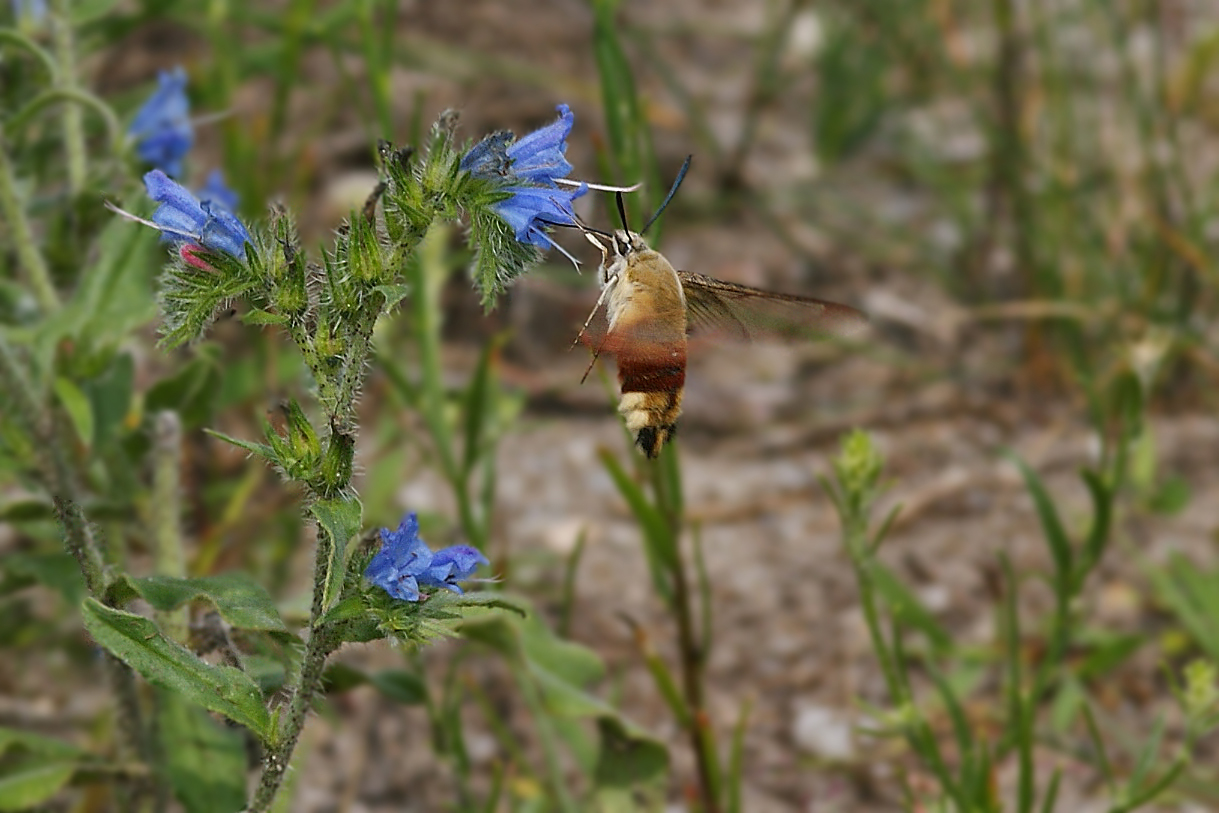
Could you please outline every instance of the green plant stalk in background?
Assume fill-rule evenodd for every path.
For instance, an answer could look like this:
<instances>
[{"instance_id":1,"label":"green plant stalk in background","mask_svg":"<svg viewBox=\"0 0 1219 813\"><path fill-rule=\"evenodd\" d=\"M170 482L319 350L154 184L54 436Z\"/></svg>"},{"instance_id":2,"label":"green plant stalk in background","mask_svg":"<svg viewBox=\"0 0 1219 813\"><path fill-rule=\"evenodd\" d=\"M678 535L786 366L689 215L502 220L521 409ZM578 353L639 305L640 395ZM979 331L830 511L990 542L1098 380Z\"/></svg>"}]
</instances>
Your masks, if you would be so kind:
<instances>
[{"instance_id":1,"label":"green plant stalk in background","mask_svg":"<svg viewBox=\"0 0 1219 813\"><path fill-rule=\"evenodd\" d=\"M705 813L716 813L733 803L726 799L721 758L713 726L705 702L706 666L710 641L709 589L701 569L697 573L698 592L693 589L690 568L680 549L685 520L680 467L675 442L667 444L657 459L640 461L650 487L646 492L607 450L602 452L601 460L641 526L645 556L651 569L655 591L676 625L680 675L677 681L651 647L645 629L634 624L637 645L660 693L689 740L699 785L699 801ZM696 625L696 597L701 602L698 614L706 627L700 635Z\"/></svg>"}]
</instances>

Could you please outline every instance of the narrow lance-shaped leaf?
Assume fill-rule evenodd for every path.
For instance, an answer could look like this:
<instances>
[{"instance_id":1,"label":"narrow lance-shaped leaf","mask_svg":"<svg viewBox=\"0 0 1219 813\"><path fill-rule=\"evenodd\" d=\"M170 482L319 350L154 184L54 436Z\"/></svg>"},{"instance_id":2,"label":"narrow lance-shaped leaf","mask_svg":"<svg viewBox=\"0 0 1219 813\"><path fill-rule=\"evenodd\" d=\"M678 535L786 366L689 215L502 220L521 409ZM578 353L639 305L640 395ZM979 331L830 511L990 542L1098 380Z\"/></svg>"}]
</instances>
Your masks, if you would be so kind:
<instances>
[{"instance_id":1,"label":"narrow lance-shaped leaf","mask_svg":"<svg viewBox=\"0 0 1219 813\"><path fill-rule=\"evenodd\" d=\"M221 714L248 728L266 743L273 735L270 718L257 685L244 672L228 666L211 666L175 642L165 637L151 620L138 615L109 607L89 597L81 605L85 627L97 642L153 684L178 693L191 702Z\"/></svg>"}]
</instances>

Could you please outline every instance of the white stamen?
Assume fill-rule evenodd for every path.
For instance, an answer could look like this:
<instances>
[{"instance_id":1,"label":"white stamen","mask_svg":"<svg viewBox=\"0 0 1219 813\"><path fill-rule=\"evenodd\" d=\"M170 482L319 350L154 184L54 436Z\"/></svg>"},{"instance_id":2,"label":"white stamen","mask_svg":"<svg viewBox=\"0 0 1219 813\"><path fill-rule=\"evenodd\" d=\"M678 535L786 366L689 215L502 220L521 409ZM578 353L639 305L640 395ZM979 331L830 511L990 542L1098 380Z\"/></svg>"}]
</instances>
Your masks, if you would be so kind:
<instances>
[{"instance_id":1,"label":"white stamen","mask_svg":"<svg viewBox=\"0 0 1219 813\"><path fill-rule=\"evenodd\" d=\"M162 226L151 221L141 218L116 206L109 201L105 201L104 204L107 208L128 219L137 222L155 229L165 234L175 235L189 240L195 243L201 243L201 236L171 228Z\"/></svg>"},{"instance_id":2,"label":"white stamen","mask_svg":"<svg viewBox=\"0 0 1219 813\"><path fill-rule=\"evenodd\" d=\"M641 188L643 184L641 181L633 185L625 187L614 186L590 183L563 178L555 178L554 183L574 187L586 186L588 189L600 191L621 192L632 192Z\"/></svg>"},{"instance_id":3,"label":"white stamen","mask_svg":"<svg viewBox=\"0 0 1219 813\"><path fill-rule=\"evenodd\" d=\"M230 110L225 110L194 117L190 119L192 126L198 127L208 125L218 121L221 121L234 115L234 111Z\"/></svg>"}]
</instances>

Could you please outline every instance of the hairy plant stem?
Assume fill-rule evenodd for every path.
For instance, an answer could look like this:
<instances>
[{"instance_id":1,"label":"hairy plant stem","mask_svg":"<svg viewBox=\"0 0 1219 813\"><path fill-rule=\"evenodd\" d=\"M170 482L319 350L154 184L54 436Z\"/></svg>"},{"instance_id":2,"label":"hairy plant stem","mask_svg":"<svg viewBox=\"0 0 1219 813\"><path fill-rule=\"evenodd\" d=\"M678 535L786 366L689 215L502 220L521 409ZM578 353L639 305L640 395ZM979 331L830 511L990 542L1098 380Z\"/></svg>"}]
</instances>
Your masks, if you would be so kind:
<instances>
[{"instance_id":1,"label":"hairy plant stem","mask_svg":"<svg viewBox=\"0 0 1219 813\"><path fill-rule=\"evenodd\" d=\"M298 740L306 722L310 706L321 684L321 678L327 657L335 649L335 643L319 622L325 609L324 602L329 555L334 542L324 528L319 527L309 634L302 660L300 676L292 691L287 711L281 719L278 741L268 744L264 758L262 775L254 797L247 809L247 813L262 813L270 808L284 779Z\"/></svg>"},{"instance_id":2,"label":"hairy plant stem","mask_svg":"<svg viewBox=\"0 0 1219 813\"><path fill-rule=\"evenodd\" d=\"M91 527L80 505L76 479L63 451L71 445L66 426L39 403L32 386L13 350L0 333L0 389L6 397L6 404L34 442L32 451L37 472L52 499L57 517L63 530L65 546L77 562L89 594L100 601L105 601L107 589L103 558ZM131 669L111 654L105 653L106 674L117 702L116 724L119 731L119 742L126 756L134 756L147 765L151 764L152 750ZM125 787L116 788L126 809L134 809L147 795L148 787L137 786L129 794Z\"/></svg>"},{"instance_id":3,"label":"hairy plant stem","mask_svg":"<svg viewBox=\"0 0 1219 813\"><path fill-rule=\"evenodd\" d=\"M60 310L60 300L41 252L36 244L33 232L19 197L13 165L8 152L3 130L0 128L0 212L9 226L9 233L28 282L43 313L50 314Z\"/></svg>"},{"instance_id":4,"label":"hairy plant stem","mask_svg":"<svg viewBox=\"0 0 1219 813\"><path fill-rule=\"evenodd\" d=\"M339 643L333 632L320 623L326 611L326 592L333 550L345 541L331 538L329 530L319 523L316 547L313 592L305 650L298 679L292 687L286 713L282 715L275 742L267 744L259 783L246 813L261 813L269 809L283 783L295 749L307 720L309 710L319 689L326 660ZM300 323L290 327L289 332L313 374L318 388L318 400L332 423L346 424L351 413L367 368L371 349L372 330L384 302L382 298L374 296L365 302L363 311L357 315L356 345L346 349L344 363L332 374L317 351L313 337ZM350 487L350 472L344 482L330 486L334 493L346 492ZM313 490L311 497L319 500L323 495Z\"/></svg>"},{"instance_id":5,"label":"hairy plant stem","mask_svg":"<svg viewBox=\"0 0 1219 813\"><path fill-rule=\"evenodd\" d=\"M83 112L78 105L65 105L62 112L62 122L69 188L74 198L85 189L87 175L87 158L83 120ZM58 67L57 78L59 87L66 90L73 90L77 87L76 70L76 57L72 25L70 0L53 0L54 12L51 16L53 47Z\"/></svg>"},{"instance_id":6,"label":"hairy plant stem","mask_svg":"<svg viewBox=\"0 0 1219 813\"><path fill-rule=\"evenodd\" d=\"M181 509L181 484L180 480L182 427L177 412L167 410L156 413L154 420L152 495L148 510L153 539L154 570L157 574L174 578L185 578L186 572L180 523ZM189 611L186 606L174 611L156 613L159 625L167 636L180 643L187 642L189 630Z\"/></svg>"}]
</instances>

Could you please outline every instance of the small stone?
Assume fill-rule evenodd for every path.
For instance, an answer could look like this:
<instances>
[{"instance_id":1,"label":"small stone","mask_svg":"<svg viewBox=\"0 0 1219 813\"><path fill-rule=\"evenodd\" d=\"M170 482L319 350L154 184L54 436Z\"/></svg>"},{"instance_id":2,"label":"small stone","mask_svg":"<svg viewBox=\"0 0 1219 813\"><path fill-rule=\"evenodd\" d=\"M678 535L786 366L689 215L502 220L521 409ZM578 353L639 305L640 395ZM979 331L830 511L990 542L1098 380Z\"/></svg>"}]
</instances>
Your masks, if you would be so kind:
<instances>
[{"instance_id":1,"label":"small stone","mask_svg":"<svg viewBox=\"0 0 1219 813\"><path fill-rule=\"evenodd\" d=\"M855 756L853 737L853 719L849 714L834 708L806 703L797 707L792 726L792 738L800 749L823 760L833 762L850 762Z\"/></svg>"}]
</instances>

